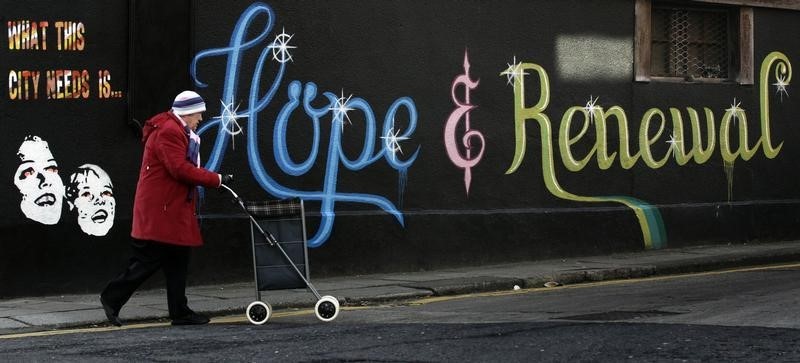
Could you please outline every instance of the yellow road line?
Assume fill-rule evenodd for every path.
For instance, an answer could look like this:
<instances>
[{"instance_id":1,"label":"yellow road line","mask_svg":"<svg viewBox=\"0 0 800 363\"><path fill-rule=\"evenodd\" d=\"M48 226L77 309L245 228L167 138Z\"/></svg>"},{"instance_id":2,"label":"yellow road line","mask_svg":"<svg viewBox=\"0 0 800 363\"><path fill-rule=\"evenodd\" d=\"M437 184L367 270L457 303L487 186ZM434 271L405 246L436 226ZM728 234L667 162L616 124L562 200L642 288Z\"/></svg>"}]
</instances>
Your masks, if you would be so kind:
<instances>
[{"instance_id":1,"label":"yellow road line","mask_svg":"<svg viewBox=\"0 0 800 363\"><path fill-rule=\"evenodd\" d=\"M528 288L517 290L476 293L460 295L431 297L419 299L405 304L415 306L454 300L479 297L505 296L532 293L547 293L567 289L578 289L609 285L631 284L652 281L671 280L692 277L711 276L739 272L747 272L782 269L787 268L800 268L800 263L740 268L715 271L659 276L579 283L572 285L565 285L549 288ZM85 333L97 333L113 331L160 327L170 326L170 322L156 322L152 323L141 323L126 325L119 327L106 326L71 329L41 331L35 332L0 335L0 340L9 339L63 335ZM273 313L271 319L308 315L313 314L313 309L302 309L281 311ZM212 318L211 324L227 324L248 322L247 318L241 315L232 315ZM341 307L342 311L348 311L379 308L389 306L387 305L365 306Z\"/></svg>"},{"instance_id":2,"label":"yellow road line","mask_svg":"<svg viewBox=\"0 0 800 363\"><path fill-rule=\"evenodd\" d=\"M454 300L477 297L505 296L532 293L547 293L567 289L578 289L609 285L631 284L652 281L658 281L671 280L692 277L712 276L737 272L749 272L787 268L800 268L800 263L786 264L729 269L714 271L658 276L654 276L638 278L632 278L591 282L583 282L570 285L564 285L548 288L538 287L515 290L497 291L448 296L440 296L418 299L408 305L421 305Z\"/></svg>"},{"instance_id":3,"label":"yellow road line","mask_svg":"<svg viewBox=\"0 0 800 363\"><path fill-rule=\"evenodd\" d=\"M39 331L35 332L0 335L0 340L21 338L54 336L61 335L87 333L100 333L104 332L150 328L171 326L170 322L152 322L150 323L136 323L123 325L122 327L106 326L55 330ZM211 318L210 324L222 324L245 323L250 321L244 316L239 314L234 315ZM302 309L300 310L293 310L281 311L273 313L270 320L296 316L310 315L314 314L313 309ZM359 306L357 307L341 307L341 311L351 311L371 308L375 308L378 306Z\"/></svg>"},{"instance_id":4,"label":"yellow road line","mask_svg":"<svg viewBox=\"0 0 800 363\"><path fill-rule=\"evenodd\" d=\"M17 338L38 337L62 335L68 334L89 333L96 333L112 331L148 328L169 326L171 323L140 323L136 324L126 325L122 327L107 326L97 327L81 328L58 330L53 330L41 331L26 333L21 333L4 335L0 335L0 339L12 339Z\"/></svg>"},{"instance_id":5,"label":"yellow road line","mask_svg":"<svg viewBox=\"0 0 800 363\"><path fill-rule=\"evenodd\" d=\"M290 310L275 312L272 315L269 320L290 317L315 314L313 309L300 309L298 310ZM249 322L247 318L240 314L234 315L213 318L211 322L213 324L225 324ZM346 306L340 307L340 311L351 311L378 308L385 305L373 305L371 306ZM269 322L265 323L269 325Z\"/></svg>"}]
</instances>

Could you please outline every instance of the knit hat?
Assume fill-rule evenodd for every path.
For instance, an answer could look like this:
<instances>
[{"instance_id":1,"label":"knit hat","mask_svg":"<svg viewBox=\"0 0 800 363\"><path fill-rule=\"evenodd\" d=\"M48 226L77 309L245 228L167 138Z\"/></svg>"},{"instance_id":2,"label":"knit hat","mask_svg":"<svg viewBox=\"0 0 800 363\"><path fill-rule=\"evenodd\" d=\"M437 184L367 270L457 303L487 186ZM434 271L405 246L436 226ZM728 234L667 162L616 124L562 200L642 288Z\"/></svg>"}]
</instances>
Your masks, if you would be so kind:
<instances>
[{"instance_id":1,"label":"knit hat","mask_svg":"<svg viewBox=\"0 0 800 363\"><path fill-rule=\"evenodd\" d=\"M192 114L206 111L205 103L201 96L195 92L186 90L176 96L172 106L173 113L179 116Z\"/></svg>"}]
</instances>

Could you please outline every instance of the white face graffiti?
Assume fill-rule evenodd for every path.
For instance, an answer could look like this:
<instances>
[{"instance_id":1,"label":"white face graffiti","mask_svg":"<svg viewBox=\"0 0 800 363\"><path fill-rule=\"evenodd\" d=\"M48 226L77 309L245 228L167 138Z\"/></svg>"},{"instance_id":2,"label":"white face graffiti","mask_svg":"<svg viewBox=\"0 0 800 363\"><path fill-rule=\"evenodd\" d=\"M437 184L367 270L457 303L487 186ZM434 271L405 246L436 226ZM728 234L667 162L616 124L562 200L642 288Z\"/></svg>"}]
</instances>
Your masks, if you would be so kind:
<instances>
[{"instance_id":1,"label":"white face graffiti","mask_svg":"<svg viewBox=\"0 0 800 363\"><path fill-rule=\"evenodd\" d=\"M113 186L110 178L106 172L97 165L85 164L78 168L78 171L72 174L67 189L67 197L70 202L70 206L76 208L78 213L78 223L82 231L89 235L100 236L105 236L113 225L115 212L115 199L113 193Z\"/></svg>"},{"instance_id":2,"label":"white face graffiti","mask_svg":"<svg viewBox=\"0 0 800 363\"><path fill-rule=\"evenodd\" d=\"M19 148L17 155L21 160L14 177L14 184L19 189L21 196L20 208L27 218L48 225L58 224L61 214L61 209L65 191L63 183L58 173L58 166L49 148L48 143L37 136L27 136Z\"/></svg>"}]
</instances>

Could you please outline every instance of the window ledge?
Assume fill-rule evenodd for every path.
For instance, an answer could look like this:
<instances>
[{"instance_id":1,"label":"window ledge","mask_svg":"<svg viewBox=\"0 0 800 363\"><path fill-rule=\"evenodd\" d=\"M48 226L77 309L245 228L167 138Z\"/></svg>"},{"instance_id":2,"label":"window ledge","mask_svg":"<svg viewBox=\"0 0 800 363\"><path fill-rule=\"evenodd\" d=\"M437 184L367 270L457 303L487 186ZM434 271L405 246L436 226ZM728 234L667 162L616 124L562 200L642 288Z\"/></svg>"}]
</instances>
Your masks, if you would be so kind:
<instances>
[{"instance_id":1,"label":"window ledge","mask_svg":"<svg viewBox=\"0 0 800 363\"><path fill-rule=\"evenodd\" d=\"M687 77L672 77L653 76L649 77L649 82L677 83L688 84L739 84L734 81L729 79L707 78L698 77L690 79L687 79Z\"/></svg>"}]
</instances>

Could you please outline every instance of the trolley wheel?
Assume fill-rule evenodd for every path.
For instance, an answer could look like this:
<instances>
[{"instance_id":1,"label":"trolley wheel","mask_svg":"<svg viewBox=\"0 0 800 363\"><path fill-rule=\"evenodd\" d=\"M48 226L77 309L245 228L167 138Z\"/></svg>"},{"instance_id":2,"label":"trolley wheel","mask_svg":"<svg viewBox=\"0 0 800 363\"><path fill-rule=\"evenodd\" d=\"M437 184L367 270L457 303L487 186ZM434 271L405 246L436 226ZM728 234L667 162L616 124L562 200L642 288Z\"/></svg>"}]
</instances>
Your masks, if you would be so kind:
<instances>
[{"instance_id":1,"label":"trolley wheel","mask_svg":"<svg viewBox=\"0 0 800 363\"><path fill-rule=\"evenodd\" d=\"M246 311L246 315L249 321L253 324L258 325L262 325L268 321L272 314L272 307L268 304L261 301L254 301L247 307Z\"/></svg>"},{"instance_id":2,"label":"trolley wheel","mask_svg":"<svg viewBox=\"0 0 800 363\"><path fill-rule=\"evenodd\" d=\"M315 313L318 319L324 322L329 322L334 320L338 315L340 308L338 300L331 296L327 295L320 298L317 302L315 308Z\"/></svg>"}]
</instances>

